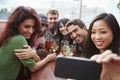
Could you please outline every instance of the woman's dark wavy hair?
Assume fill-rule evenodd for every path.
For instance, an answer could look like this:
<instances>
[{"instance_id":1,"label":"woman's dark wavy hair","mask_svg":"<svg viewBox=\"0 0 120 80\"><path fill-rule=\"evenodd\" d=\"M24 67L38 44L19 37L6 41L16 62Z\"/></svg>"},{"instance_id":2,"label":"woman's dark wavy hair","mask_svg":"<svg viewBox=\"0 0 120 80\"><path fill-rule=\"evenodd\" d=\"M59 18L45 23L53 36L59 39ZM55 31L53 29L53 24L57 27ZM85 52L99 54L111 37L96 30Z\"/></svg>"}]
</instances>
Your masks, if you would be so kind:
<instances>
[{"instance_id":1,"label":"woman's dark wavy hair","mask_svg":"<svg viewBox=\"0 0 120 80\"><path fill-rule=\"evenodd\" d=\"M97 54L101 51L97 48L96 48L95 44L92 42L91 37L91 31L94 23L99 20L104 20L110 28L112 31L113 36L113 40L111 44L107 47L107 49L112 50L113 53L120 54L118 53L119 51L119 45L120 37L119 39L120 35L120 30L119 25L115 17L111 14L105 13L103 13L99 15L95 17L95 18L90 24L90 26L88 32L88 37L86 42L85 47L83 51L83 53L84 53L86 57L90 57L95 54Z\"/></svg>"},{"instance_id":2,"label":"woman's dark wavy hair","mask_svg":"<svg viewBox=\"0 0 120 80\"><path fill-rule=\"evenodd\" d=\"M33 9L29 7L22 6L18 6L20 7L17 7L9 17L7 22L6 25L5 29L4 30L1 34L0 39L0 46L1 46L7 42L7 40L8 42L10 38L21 33L18 31L18 27L19 27L21 23L27 19L31 19L35 20L35 26L34 24L35 31L32 35L30 39L28 40L27 40L29 45L32 46L34 45L34 40L37 33L38 31L39 33L39 28L40 24L39 17L36 11Z\"/></svg>"},{"instance_id":3,"label":"woman's dark wavy hair","mask_svg":"<svg viewBox=\"0 0 120 80\"><path fill-rule=\"evenodd\" d=\"M72 40L73 41L70 37L69 35L64 36L60 31L60 27L62 27L60 25L61 23L65 26L68 21L70 21L70 19L66 18L61 18L57 23L57 32L54 37L58 38L60 42L60 44L62 40L66 38L67 39L68 39L70 44L72 44Z\"/></svg>"},{"instance_id":4,"label":"woman's dark wavy hair","mask_svg":"<svg viewBox=\"0 0 120 80\"><path fill-rule=\"evenodd\" d=\"M65 27L66 23L71 19L65 18L60 19L57 23L57 36L58 34L61 39L63 38L63 34L61 33L59 27L60 29L60 23L62 23Z\"/></svg>"}]
</instances>

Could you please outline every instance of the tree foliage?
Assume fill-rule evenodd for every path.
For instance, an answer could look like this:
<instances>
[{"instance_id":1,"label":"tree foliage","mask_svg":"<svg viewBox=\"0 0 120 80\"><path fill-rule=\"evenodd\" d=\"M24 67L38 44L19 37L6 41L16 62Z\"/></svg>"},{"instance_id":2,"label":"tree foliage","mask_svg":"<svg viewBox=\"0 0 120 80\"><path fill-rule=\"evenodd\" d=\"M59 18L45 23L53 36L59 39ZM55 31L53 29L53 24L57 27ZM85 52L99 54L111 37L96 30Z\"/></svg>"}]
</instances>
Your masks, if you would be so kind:
<instances>
[{"instance_id":1,"label":"tree foliage","mask_svg":"<svg viewBox=\"0 0 120 80\"><path fill-rule=\"evenodd\" d=\"M119 1L117 5L117 7L120 11L120 0Z\"/></svg>"},{"instance_id":2,"label":"tree foliage","mask_svg":"<svg viewBox=\"0 0 120 80\"><path fill-rule=\"evenodd\" d=\"M3 8L0 10L0 14L4 13L8 13L8 12L7 8Z\"/></svg>"}]
</instances>

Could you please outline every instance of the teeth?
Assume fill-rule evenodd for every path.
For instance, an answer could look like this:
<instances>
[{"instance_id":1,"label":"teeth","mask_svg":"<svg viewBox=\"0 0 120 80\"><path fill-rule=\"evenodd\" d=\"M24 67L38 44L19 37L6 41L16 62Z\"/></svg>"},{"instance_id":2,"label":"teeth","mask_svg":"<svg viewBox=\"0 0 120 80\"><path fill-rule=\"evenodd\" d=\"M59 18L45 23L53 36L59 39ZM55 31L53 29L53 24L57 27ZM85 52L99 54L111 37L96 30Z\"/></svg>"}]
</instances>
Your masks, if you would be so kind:
<instances>
[{"instance_id":1,"label":"teeth","mask_svg":"<svg viewBox=\"0 0 120 80\"><path fill-rule=\"evenodd\" d=\"M77 35L76 40L80 40L80 37L78 36Z\"/></svg>"},{"instance_id":2,"label":"teeth","mask_svg":"<svg viewBox=\"0 0 120 80\"><path fill-rule=\"evenodd\" d=\"M26 36L31 36L28 34L26 34Z\"/></svg>"},{"instance_id":3,"label":"teeth","mask_svg":"<svg viewBox=\"0 0 120 80\"><path fill-rule=\"evenodd\" d=\"M95 42L97 46L98 45L102 45L103 42Z\"/></svg>"}]
</instances>

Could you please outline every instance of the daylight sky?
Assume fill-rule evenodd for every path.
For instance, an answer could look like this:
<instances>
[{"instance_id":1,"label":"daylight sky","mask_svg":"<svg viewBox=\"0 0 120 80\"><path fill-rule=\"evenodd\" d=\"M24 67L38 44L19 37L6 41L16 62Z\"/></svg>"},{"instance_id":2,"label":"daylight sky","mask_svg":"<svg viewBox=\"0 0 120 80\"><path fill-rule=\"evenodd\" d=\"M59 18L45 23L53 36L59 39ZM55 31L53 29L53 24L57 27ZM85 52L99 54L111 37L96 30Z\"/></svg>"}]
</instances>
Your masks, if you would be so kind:
<instances>
[{"instance_id":1,"label":"daylight sky","mask_svg":"<svg viewBox=\"0 0 120 80\"><path fill-rule=\"evenodd\" d=\"M50 8L51 6L50 7L51 1L58 1L65 2L66 6L67 5L67 1L71 1L69 0L0 0L0 10L2 8L6 8L7 7L9 11L12 7L18 7L16 6L22 5L29 6L35 8L44 8L42 7L46 8ZM117 19L120 15L118 12L118 10L116 6L118 1L120 0L82 0L83 5L86 5L88 8L93 7L97 7L105 9L107 12L114 13L117 17ZM70 0L73 1L78 1L76 0Z\"/></svg>"}]
</instances>

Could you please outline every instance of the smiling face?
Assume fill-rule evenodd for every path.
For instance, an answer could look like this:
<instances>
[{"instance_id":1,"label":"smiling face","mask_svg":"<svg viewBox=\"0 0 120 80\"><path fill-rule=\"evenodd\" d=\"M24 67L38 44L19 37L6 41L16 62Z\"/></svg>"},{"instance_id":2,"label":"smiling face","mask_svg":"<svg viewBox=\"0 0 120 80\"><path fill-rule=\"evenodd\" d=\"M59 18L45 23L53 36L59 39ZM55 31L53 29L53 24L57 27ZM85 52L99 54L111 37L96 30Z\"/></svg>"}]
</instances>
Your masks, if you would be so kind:
<instances>
[{"instance_id":1,"label":"smiling face","mask_svg":"<svg viewBox=\"0 0 120 80\"><path fill-rule=\"evenodd\" d=\"M113 40L113 36L112 31L109 26L104 22L106 21L100 20L96 21L93 25L92 29L91 33L92 31L91 35L91 39L95 45L100 51L101 52L105 51L110 44L111 44Z\"/></svg>"},{"instance_id":2,"label":"smiling face","mask_svg":"<svg viewBox=\"0 0 120 80\"><path fill-rule=\"evenodd\" d=\"M53 28L56 24L56 23L58 20L58 15L56 14L51 14L49 13L47 17L48 17L48 23L50 28Z\"/></svg>"},{"instance_id":3,"label":"smiling face","mask_svg":"<svg viewBox=\"0 0 120 80\"><path fill-rule=\"evenodd\" d=\"M82 29L77 25L69 25L71 26L67 27L69 35L70 35L71 39L75 40L77 43L82 44L83 44L83 43L87 36L87 32L85 28L82 28Z\"/></svg>"},{"instance_id":4,"label":"smiling face","mask_svg":"<svg viewBox=\"0 0 120 80\"><path fill-rule=\"evenodd\" d=\"M35 22L33 19L27 19L23 21L20 25L18 29L21 34L24 35L24 36L26 39L30 39L31 37L31 36L35 30L34 28Z\"/></svg>"},{"instance_id":5,"label":"smiling face","mask_svg":"<svg viewBox=\"0 0 120 80\"><path fill-rule=\"evenodd\" d=\"M60 23L60 27L59 28L60 32L64 35L67 35L68 33L65 26L61 21Z\"/></svg>"}]
</instances>

